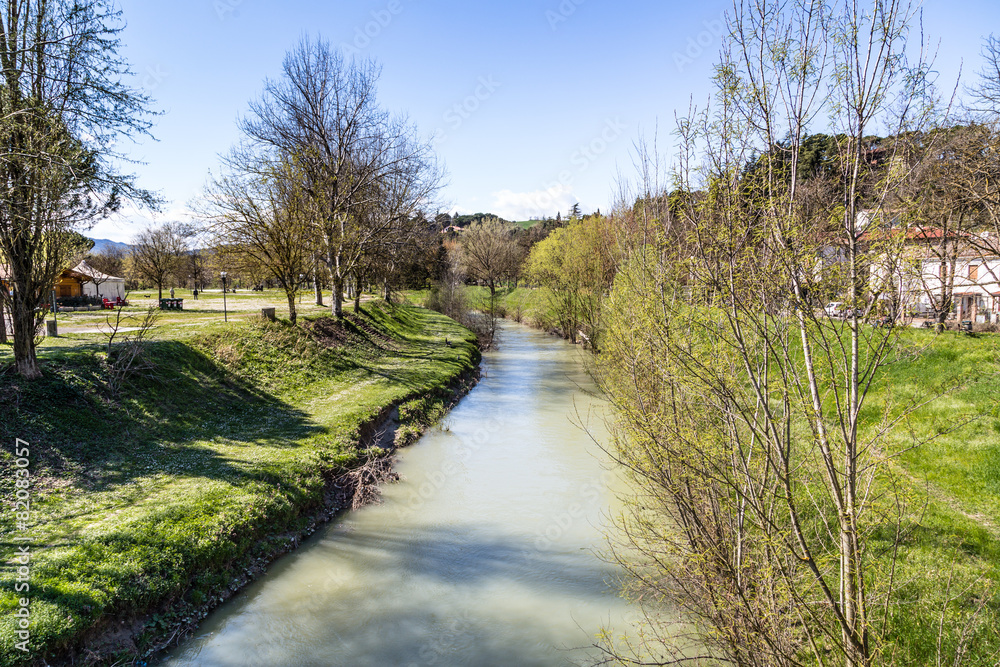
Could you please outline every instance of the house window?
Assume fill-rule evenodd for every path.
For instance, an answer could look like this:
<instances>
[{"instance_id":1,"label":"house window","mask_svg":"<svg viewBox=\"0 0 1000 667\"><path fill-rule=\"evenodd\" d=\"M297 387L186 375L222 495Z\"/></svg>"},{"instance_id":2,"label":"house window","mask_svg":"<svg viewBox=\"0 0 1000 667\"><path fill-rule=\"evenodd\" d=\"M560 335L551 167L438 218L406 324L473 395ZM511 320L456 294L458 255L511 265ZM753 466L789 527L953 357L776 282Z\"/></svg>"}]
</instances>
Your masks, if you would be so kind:
<instances>
[{"instance_id":1,"label":"house window","mask_svg":"<svg viewBox=\"0 0 1000 667\"><path fill-rule=\"evenodd\" d=\"M979 277L979 265L970 264L968 268L968 276L970 281L977 281Z\"/></svg>"}]
</instances>

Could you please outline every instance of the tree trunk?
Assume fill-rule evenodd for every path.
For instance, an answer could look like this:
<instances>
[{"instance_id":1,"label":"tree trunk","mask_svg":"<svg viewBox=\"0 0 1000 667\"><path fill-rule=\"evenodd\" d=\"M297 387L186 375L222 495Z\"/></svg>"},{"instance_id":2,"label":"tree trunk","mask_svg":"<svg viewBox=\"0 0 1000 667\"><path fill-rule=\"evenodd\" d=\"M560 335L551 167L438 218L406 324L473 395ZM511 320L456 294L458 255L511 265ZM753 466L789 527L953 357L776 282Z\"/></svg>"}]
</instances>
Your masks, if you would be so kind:
<instances>
[{"instance_id":1,"label":"tree trunk","mask_svg":"<svg viewBox=\"0 0 1000 667\"><path fill-rule=\"evenodd\" d=\"M0 301L0 344L8 344L8 337L6 321L6 307L2 301Z\"/></svg>"},{"instance_id":2,"label":"tree trunk","mask_svg":"<svg viewBox=\"0 0 1000 667\"><path fill-rule=\"evenodd\" d=\"M325 305L323 301L323 294L321 285L317 276L314 280L314 287L315 299L316 305L321 307Z\"/></svg>"},{"instance_id":3,"label":"tree trunk","mask_svg":"<svg viewBox=\"0 0 1000 667\"><path fill-rule=\"evenodd\" d=\"M292 325L295 325L297 322L297 314L295 300L295 290L286 290L286 296L288 301L289 309L289 315Z\"/></svg>"},{"instance_id":4,"label":"tree trunk","mask_svg":"<svg viewBox=\"0 0 1000 667\"><path fill-rule=\"evenodd\" d=\"M163 287L162 283L158 283L158 298L162 300L163 296Z\"/></svg>"},{"instance_id":5,"label":"tree trunk","mask_svg":"<svg viewBox=\"0 0 1000 667\"><path fill-rule=\"evenodd\" d=\"M34 344L34 340L36 329L36 323L33 304L26 303L23 299L18 298L19 293L15 297L12 307L12 319L14 339L14 351L16 371L19 375L27 379L36 379L42 376L37 360Z\"/></svg>"},{"instance_id":6,"label":"tree trunk","mask_svg":"<svg viewBox=\"0 0 1000 667\"><path fill-rule=\"evenodd\" d=\"M343 317L343 295L344 281L342 277L335 275L333 279L333 299L332 310L334 317L339 318Z\"/></svg>"},{"instance_id":7,"label":"tree trunk","mask_svg":"<svg viewBox=\"0 0 1000 667\"><path fill-rule=\"evenodd\" d=\"M328 249L326 255L326 262L330 270L331 276L333 294L331 307L333 316L340 319L343 315L343 302L344 276L341 270L341 260L339 251L334 244L332 239L328 237L327 242Z\"/></svg>"},{"instance_id":8,"label":"tree trunk","mask_svg":"<svg viewBox=\"0 0 1000 667\"><path fill-rule=\"evenodd\" d=\"M388 278L383 278L383 297L385 301L391 303L391 298L392 294L390 282L389 282Z\"/></svg>"}]
</instances>

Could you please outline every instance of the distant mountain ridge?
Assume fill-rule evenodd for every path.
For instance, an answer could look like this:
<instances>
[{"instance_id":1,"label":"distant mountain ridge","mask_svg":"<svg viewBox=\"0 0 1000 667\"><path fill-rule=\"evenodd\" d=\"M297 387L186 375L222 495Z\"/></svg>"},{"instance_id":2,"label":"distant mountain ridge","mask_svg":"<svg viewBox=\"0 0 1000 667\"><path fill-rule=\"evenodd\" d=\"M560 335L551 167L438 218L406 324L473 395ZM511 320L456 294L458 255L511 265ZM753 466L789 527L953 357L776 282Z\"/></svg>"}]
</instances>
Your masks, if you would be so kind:
<instances>
[{"instance_id":1,"label":"distant mountain ridge","mask_svg":"<svg viewBox=\"0 0 1000 667\"><path fill-rule=\"evenodd\" d=\"M94 248L90 251L94 254L98 254L104 251L105 248L112 247L117 247L125 251L129 250L129 245L125 243L104 239L89 239L94 241Z\"/></svg>"}]
</instances>

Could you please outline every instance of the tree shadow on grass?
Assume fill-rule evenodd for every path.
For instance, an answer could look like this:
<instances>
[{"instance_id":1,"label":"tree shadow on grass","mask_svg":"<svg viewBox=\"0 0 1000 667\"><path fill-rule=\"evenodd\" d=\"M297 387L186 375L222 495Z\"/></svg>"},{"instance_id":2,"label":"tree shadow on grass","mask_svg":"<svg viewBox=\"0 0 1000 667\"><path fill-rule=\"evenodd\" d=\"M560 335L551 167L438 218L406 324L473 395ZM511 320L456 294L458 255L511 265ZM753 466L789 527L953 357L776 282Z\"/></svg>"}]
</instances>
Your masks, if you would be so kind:
<instances>
[{"instance_id":1,"label":"tree shadow on grass","mask_svg":"<svg viewBox=\"0 0 1000 667\"><path fill-rule=\"evenodd\" d=\"M136 378L115 398L106 391L103 368L93 349L59 355L44 365L44 379L27 383L9 373L0 376L0 436L9 441L19 438L30 443L33 468L72 478L91 490L127 483L136 477L176 470L178 462L190 465L192 474L236 482L274 477L265 471L256 474L227 462L209 447L194 444L221 438L229 443L273 447L295 447L298 440L323 431L306 414L236 376L208 356L180 341L151 341L148 352L156 367L149 376Z\"/></svg>"}]
</instances>

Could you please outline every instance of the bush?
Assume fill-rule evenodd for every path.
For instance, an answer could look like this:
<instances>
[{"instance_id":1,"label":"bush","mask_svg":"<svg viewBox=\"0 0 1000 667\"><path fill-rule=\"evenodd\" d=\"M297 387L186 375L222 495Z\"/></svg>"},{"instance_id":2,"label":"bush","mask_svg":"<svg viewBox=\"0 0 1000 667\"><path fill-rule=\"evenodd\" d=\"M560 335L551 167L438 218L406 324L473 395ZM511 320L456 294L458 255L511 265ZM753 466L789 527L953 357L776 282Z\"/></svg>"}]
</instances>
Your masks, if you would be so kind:
<instances>
[{"instance_id":1,"label":"bush","mask_svg":"<svg viewBox=\"0 0 1000 667\"><path fill-rule=\"evenodd\" d=\"M73 307L96 306L102 305L103 301L101 297L82 296L77 297L67 297L57 298L56 301L57 305L61 307Z\"/></svg>"},{"instance_id":2,"label":"bush","mask_svg":"<svg viewBox=\"0 0 1000 667\"><path fill-rule=\"evenodd\" d=\"M473 312L467 288L461 284L438 282L433 286L424 304L426 308L439 312L451 318L474 333L481 349L492 347L495 329L494 317Z\"/></svg>"}]
</instances>

